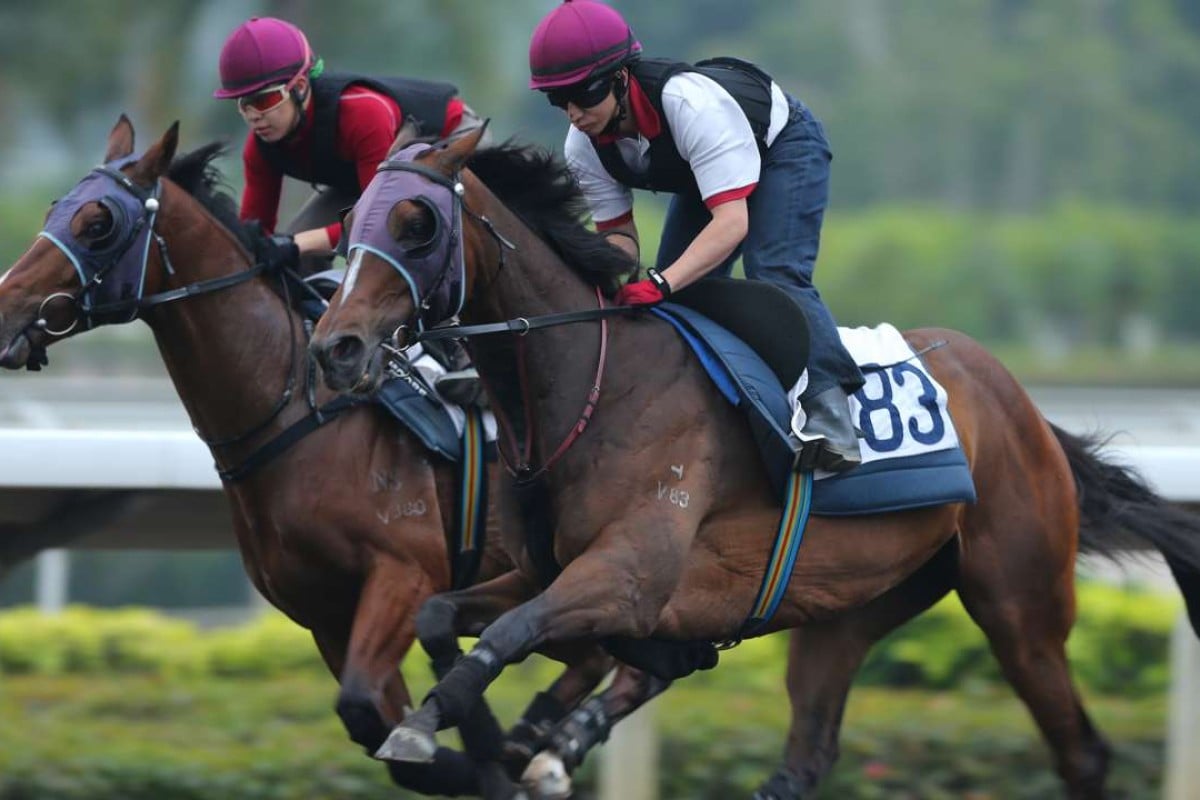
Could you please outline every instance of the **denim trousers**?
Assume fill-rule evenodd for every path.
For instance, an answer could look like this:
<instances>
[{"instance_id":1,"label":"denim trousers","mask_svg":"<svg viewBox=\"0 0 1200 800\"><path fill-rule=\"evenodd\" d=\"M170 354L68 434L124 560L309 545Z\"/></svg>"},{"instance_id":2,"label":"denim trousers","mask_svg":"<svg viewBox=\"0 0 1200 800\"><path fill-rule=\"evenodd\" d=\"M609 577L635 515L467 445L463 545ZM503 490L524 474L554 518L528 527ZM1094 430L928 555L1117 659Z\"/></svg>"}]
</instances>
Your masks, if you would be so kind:
<instances>
[{"instance_id":1,"label":"denim trousers","mask_svg":"<svg viewBox=\"0 0 1200 800\"><path fill-rule=\"evenodd\" d=\"M749 217L748 235L728 259L709 274L728 277L737 256L742 256L746 278L766 281L783 289L799 303L805 313L810 330L809 384L805 398L839 385L849 394L862 386L863 376L842 344L832 316L812 282L824 212L828 202L830 151L822 125L801 102L790 98L789 120L764 155L758 184L747 201ZM677 194L671 199L655 265L661 270L675 261L711 219L711 214L697 193Z\"/></svg>"}]
</instances>

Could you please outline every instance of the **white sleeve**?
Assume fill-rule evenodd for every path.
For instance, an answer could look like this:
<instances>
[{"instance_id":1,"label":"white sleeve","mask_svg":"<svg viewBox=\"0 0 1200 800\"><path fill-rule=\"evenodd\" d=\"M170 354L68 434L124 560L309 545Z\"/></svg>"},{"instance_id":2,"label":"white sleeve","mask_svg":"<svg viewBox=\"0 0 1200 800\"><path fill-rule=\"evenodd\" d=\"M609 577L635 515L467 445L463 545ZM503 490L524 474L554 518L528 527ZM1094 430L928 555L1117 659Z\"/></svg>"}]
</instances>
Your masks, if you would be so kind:
<instances>
[{"instance_id":1,"label":"white sleeve","mask_svg":"<svg viewBox=\"0 0 1200 800\"><path fill-rule=\"evenodd\" d=\"M695 72L684 72L670 78L663 87L662 102L667 124L679 153L690 166L703 199L707 200L715 196L752 186L759 180L761 161L757 143L745 113L730 94L712 79Z\"/></svg>"},{"instance_id":2,"label":"white sleeve","mask_svg":"<svg viewBox=\"0 0 1200 800\"><path fill-rule=\"evenodd\" d=\"M599 156L587 135L571 126L564 145L564 154L567 165L581 188L596 223L602 223L617 219L631 212L633 205L632 191L615 180L602 165Z\"/></svg>"}]
</instances>

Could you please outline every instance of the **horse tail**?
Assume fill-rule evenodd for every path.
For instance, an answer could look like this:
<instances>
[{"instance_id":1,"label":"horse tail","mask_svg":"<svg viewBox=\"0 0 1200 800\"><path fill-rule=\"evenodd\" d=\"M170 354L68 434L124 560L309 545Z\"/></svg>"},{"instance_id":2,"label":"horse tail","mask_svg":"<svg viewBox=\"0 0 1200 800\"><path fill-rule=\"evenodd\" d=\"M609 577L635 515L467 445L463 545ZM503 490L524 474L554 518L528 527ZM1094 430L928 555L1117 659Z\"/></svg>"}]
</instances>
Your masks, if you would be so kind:
<instances>
[{"instance_id":1,"label":"horse tail","mask_svg":"<svg viewBox=\"0 0 1200 800\"><path fill-rule=\"evenodd\" d=\"M1131 549L1149 544L1162 553L1183 595L1192 627L1200 638L1200 516L1173 505L1157 494L1134 471L1102 457L1100 451L1105 443L1099 436L1074 436L1051 424L1053 431L1067 457L1076 482L1080 515L1079 552L1101 555L1117 561Z\"/></svg>"}]
</instances>

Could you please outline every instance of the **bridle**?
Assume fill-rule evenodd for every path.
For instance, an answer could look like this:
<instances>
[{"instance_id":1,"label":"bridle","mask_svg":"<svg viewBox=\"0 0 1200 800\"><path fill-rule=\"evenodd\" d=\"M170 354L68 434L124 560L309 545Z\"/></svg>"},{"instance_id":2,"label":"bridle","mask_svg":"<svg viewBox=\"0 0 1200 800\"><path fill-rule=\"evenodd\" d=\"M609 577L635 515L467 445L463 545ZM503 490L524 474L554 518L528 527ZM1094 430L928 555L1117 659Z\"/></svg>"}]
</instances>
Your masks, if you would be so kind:
<instances>
[{"instance_id":1,"label":"bridle","mask_svg":"<svg viewBox=\"0 0 1200 800\"><path fill-rule=\"evenodd\" d=\"M560 459L587 428L599 400L607 357L608 327L607 316L628 315L633 309L626 307L605 307L603 297L597 288L598 308L470 326L448 325L426 330L423 323L433 297L450 272L455 248L459 251L460 268L465 279L465 259L462 220L463 214L481 224L497 244L497 264L488 286L495 282L506 264L506 251L518 248L500 233L488 217L472 210L465 200L465 187L458 172L448 176L441 172L411 161L388 160L379 165L378 172L397 171L417 174L448 191L454 208L449 236L451 241L434 282L422 301L414 307L413 314L396 328L389 341L381 342L379 346L391 355L403 357L404 349L422 340L463 338L507 332L516 336L517 368L525 420L524 447L518 447L513 427L501 408L493 409L507 446L498 448L506 469L521 483L531 483L545 474L554 463ZM597 367L581 414L549 458L538 467L532 466L533 430L532 405L529 400L524 337L529 331L547 327L595 320L600 320L601 333ZM412 282L396 260L376 247L371 249ZM362 245L351 244L351 250Z\"/></svg>"},{"instance_id":2,"label":"bridle","mask_svg":"<svg viewBox=\"0 0 1200 800\"><path fill-rule=\"evenodd\" d=\"M161 205L162 181L157 178L152 188L142 188L120 169L137 160L134 156L91 169L76 190L95 175L109 179L130 197L107 194L94 198L83 196L76 208L68 209L55 220L53 209L47 226L37 235L53 243L72 262L82 285L77 293L55 292L42 299L34 319L17 334L27 336L32 327L52 337L68 336L82 321L87 329L100 325L130 322L147 309L180 300L212 293L250 281L272 270L276 265L260 262L229 275L200 281L150 295L141 294L149 264L151 240L157 245L163 269L170 276L176 275L164 239L154 228ZM97 251L86 248L64 233L63 219L69 221L80 206L93 200L100 203L112 215L111 243ZM264 419L236 435L210 439L195 431L205 444L213 448L221 448L244 442L266 428L287 406L296 391L298 348L294 334L291 339L288 379L281 395ZM140 249L140 263L136 263L138 294L98 303L97 298L107 287L113 274L134 264L128 258L136 258ZM50 304L63 299L71 304L75 314L69 325L59 329L50 329L46 312ZM26 368L36 370L47 363L46 344L35 344L30 340L31 353ZM285 306L291 307L289 278L303 285L298 275L286 268L278 268Z\"/></svg>"}]
</instances>

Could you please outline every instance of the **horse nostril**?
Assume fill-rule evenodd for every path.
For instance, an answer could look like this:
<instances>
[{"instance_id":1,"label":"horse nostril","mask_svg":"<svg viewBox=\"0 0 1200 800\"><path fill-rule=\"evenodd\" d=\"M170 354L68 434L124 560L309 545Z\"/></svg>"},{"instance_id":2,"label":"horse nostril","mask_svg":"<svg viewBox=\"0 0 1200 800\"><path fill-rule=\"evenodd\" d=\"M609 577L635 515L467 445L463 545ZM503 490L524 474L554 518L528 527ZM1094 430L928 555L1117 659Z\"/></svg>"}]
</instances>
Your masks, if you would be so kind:
<instances>
[{"instance_id":1,"label":"horse nostril","mask_svg":"<svg viewBox=\"0 0 1200 800\"><path fill-rule=\"evenodd\" d=\"M365 345L359 337L352 335L348 335L337 340L328 351L335 363L347 364L357 362L365 349Z\"/></svg>"}]
</instances>

